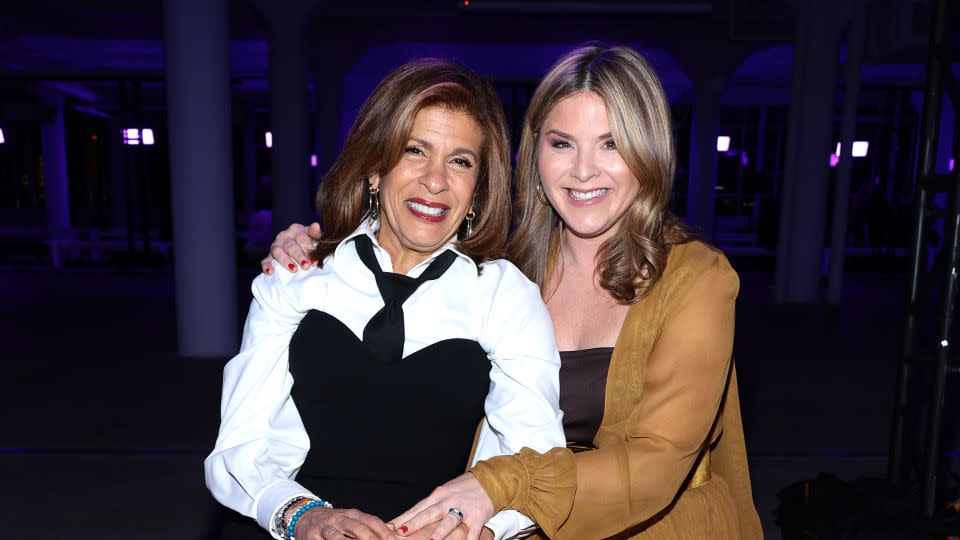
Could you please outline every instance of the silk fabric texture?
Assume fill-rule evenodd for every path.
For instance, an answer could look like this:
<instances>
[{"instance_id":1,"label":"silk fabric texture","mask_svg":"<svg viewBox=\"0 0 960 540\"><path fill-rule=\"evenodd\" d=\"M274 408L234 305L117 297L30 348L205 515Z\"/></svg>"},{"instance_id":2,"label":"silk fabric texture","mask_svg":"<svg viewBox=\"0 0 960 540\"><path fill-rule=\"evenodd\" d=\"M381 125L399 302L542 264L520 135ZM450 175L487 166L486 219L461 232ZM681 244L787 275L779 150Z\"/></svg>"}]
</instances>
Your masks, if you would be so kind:
<instances>
[{"instance_id":1,"label":"silk fabric texture","mask_svg":"<svg viewBox=\"0 0 960 540\"><path fill-rule=\"evenodd\" d=\"M527 449L514 456L499 456L478 464L472 470L498 509L515 508L533 518L547 537L558 539L619 538L664 539L762 539L762 531L752 497L732 354L735 301L739 286L738 278L722 253L700 242L692 242L672 247L662 279L649 295L630 307L617 340L607 379L604 420L593 442L599 449L575 454L561 447L544 454ZM711 446L712 479L703 486L687 489L687 483L696 459Z\"/></svg>"}]
</instances>

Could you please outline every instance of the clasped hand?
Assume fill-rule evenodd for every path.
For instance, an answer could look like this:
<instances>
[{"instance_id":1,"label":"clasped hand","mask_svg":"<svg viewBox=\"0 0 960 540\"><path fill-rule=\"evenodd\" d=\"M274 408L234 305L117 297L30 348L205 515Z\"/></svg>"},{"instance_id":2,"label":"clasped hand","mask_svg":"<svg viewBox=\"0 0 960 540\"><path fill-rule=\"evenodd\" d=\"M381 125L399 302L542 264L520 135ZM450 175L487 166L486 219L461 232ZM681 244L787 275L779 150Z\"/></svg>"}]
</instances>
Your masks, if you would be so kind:
<instances>
[{"instance_id":1,"label":"clasped hand","mask_svg":"<svg viewBox=\"0 0 960 540\"><path fill-rule=\"evenodd\" d=\"M472 473L468 472L436 488L430 495L419 502L410 509L390 522L402 536L406 537L426 531L430 532L429 536L423 537L433 540L441 540L447 538L464 538L468 540L476 540L480 538L493 538L492 532L484 527L486 523L494 514L493 503ZM450 512L450 508L458 508L463 514L463 521L460 525L456 516Z\"/></svg>"}]
</instances>

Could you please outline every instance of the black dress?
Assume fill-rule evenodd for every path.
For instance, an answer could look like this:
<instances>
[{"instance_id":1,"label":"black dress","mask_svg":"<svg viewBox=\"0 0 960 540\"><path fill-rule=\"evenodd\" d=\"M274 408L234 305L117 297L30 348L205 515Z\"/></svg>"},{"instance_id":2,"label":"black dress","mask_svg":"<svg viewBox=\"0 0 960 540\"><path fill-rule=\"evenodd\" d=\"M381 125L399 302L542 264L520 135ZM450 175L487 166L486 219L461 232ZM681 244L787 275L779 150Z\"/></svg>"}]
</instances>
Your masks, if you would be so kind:
<instances>
[{"instance_id":1,"label":"black dress","mask_svg":"<svg viewBox=\"0 0 960 540\"><path fill-rule=\"evenodd\" d=\"M433 344L402 359L381 360L343 323L327 313L311 310L301 322L290 342L289 369L295 381L291 393L312 444L309 453L295 480L339 508L356 508L386 521L400 515L436 487L466 471L476 429L484 414L484 404L489 386L490 361L479 343L466 339L448 339ZM270 537L252 520L230 511L219 538L234 539Z\"/></svg>"}]
</instances>

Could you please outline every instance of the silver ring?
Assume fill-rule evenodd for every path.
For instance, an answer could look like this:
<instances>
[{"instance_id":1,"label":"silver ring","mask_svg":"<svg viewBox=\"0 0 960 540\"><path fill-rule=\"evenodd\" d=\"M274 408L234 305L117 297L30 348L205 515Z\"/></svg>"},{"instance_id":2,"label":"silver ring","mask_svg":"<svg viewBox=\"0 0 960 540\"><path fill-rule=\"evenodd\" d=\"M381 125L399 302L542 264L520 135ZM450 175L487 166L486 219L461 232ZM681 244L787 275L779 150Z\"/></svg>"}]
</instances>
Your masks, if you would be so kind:
<instances>
[{"instance_id":1,"label":"silver ring","mask_svg":"<svg viewBox=\"0 0 960 540\"><path fill-rule=\"evenodd\" d=\"M459 508L453 507L448 510L448 514L450 514L457 518L457 527L463 522L464 516L463 512Z\"/></svg>"}]
</instances>

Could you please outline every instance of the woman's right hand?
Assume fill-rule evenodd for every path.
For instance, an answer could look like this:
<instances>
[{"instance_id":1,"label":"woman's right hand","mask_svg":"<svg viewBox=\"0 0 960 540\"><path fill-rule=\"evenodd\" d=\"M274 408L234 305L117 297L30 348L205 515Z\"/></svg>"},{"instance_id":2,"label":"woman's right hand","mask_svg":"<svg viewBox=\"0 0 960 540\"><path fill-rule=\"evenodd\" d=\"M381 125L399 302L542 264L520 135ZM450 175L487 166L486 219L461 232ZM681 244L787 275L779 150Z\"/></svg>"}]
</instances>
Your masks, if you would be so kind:
<instances>
[{"instance_id":1,"label":"woman's right hand","mask_svg":"<svg viewBox=\"0 0 960 540\"><path fill-rule=\"evenodd\" d=\"M305 512L297 521L295 526L294 535L298 540L344 540L354 538L360 540L398 540L397 535L382 521L378 518L355 509L337 509L318 507Z\"/></svg>"},{"instance_id":2,"label":"woman's right hand","mask_svg":"<svg viewBox=\"0 0 960 540\"><path fill-rule=\"evenodd\" d=\"M271 262L275 259L283 266L287 267L290 272L296 272L298 268L307 269L312 264L317 264L316 260L311 259L309 255L323 235L319 224L315 222L308 227L296 223L279 233L270 247L270 254L261 261L262 271L269 275L273 270Z\"/></svg>"}]
</instances>

